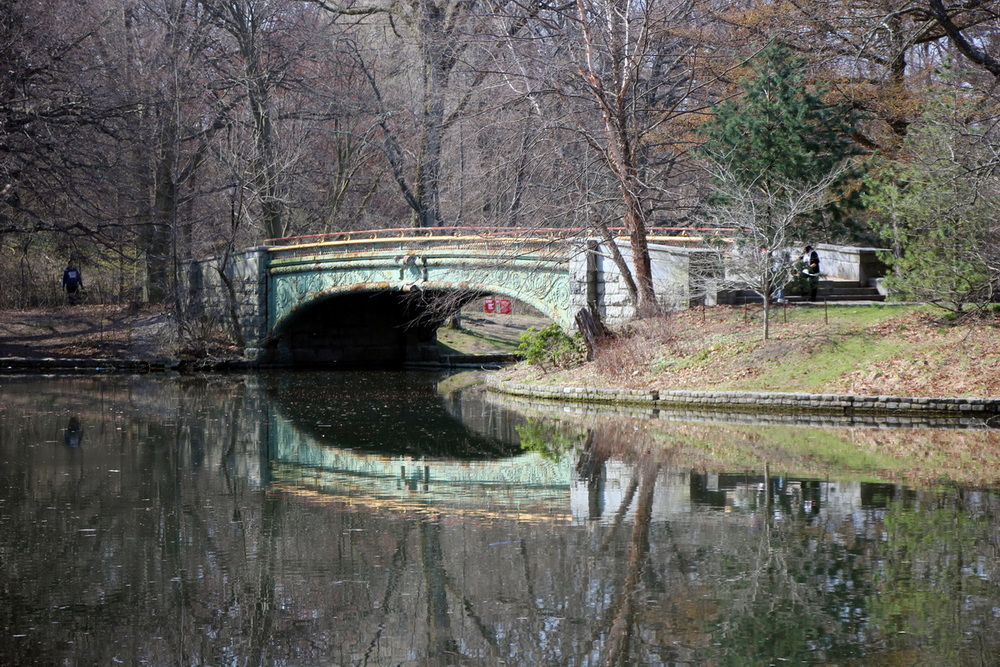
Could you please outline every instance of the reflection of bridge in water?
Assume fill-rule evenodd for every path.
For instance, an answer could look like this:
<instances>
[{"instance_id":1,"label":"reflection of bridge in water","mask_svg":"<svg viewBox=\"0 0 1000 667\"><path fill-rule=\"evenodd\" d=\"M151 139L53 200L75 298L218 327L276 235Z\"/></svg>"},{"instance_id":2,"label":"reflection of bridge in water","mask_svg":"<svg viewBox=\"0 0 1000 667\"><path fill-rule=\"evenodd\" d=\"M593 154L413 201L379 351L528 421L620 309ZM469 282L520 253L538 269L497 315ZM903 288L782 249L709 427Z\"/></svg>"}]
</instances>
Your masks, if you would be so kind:
<instances>
[{"instance_id":1,"label":"reflection of bridge in water","mask_svg":"<svg viewBox=\"0 0 1000 667\"><path fill-rule=\"evenodd\" d=\"M271 424L271 455L273 480L287 490L295 487L322 494L325 498L401 511L448 512L529 520L558 520L567 518L570 486L570 467L568 462L548 460L533 452L497 459L472 460L425 458L417 456L381 454L332 446L299 430L290 422L278 416Z\"/></svg>"},{"instance_id":2,"label":"reflection of bridge in water","mask_svg":"<svg viewBox=\"0 0 1000 667\"><path fill-rule=\"evenodd\" d=\"M554 521L578 523L632 521L636 510L633 486L640 475L640 465L617 460L604 461L596 475L582 478L571 455L554 461L532 452L505 459L482 461L421 460L416 458L384 456L329 447L296 432L291 424L278 424L277 448L272 455L272 481L285 491L323 500L381 508L391 511L442 514L482 519L511 519L519 521ZM792 479L751 474L696 473L686 468L662 468L657 473L649 519L666 520L713 508L727 512L779 511L805 515L824 513L842 515L870 505L883 495L888 485Z\"/></svg>"},{"instance_id":3,"label":"reflection of bridge in water","mask_svg":"<svg viewBox=\"0 0 1000 667\"><path fill-rule=\"evenodd\" d=\"M807 517L822 514L837 516L847 515L863 507L884 506L886 498L899 490L888 484L801 479L750 473L696 473L689 468L663 467L658 471L650 509L650 520L669 520L692 514L699 510L707 511L716 510L726 513L764 513L783 516L796 515ZM633 520L637 509L633 496L635 483L640 476L641 465L617 460L607 460L597 474L585 480L576 475L573 481L570 501L573 522L593 521L611 523L622 520Z\"/></svg>"},{"instance_id":4,"label":"reflection of bridge in water","mask_svg":"<svg viewBox=\"0 0 1000 667\"><path fill-rule=\"evenodd\" d=\"M445 396L415 382L419 375L388 374L400 380L394 391L406 395L401 420L414 420L415 429L399 430L397 421L369 419L371 395L354 389L350 382L319 397L306 375L271 377L268 392L278 405L269 418L270 481L283 491L326 503L341 503L385 510L471 518L584 523L626 521L634 519L636 485L650 461L630 461L592 456L592 451L570 451L558 458L521 450L517 427L527 421L518 413L485 401L479 391L454 392ZM882 493L883 485L791 479L754 474L697 473L675 463L657 466L650 504L650 520L666 520L713 508L729 512L779 511L806 515L823 513L848 514ZM371 373L338 376L362 380Z\"/></svg>"},{"instance_id":5,"label":"reflection of bridge in water","mask_svg":"<svg viewBox=\"0 0 1000 667\"><path fill-rule=\"evenodd\" d=\"M294 453L282 452L273 460L272 479L282 490L303 493L329 501L339 501L394 511L475 516L483 519L498 518L522 521L564 521L569 519L569 486L561 469L568 471L568 467L545 462L538 454L528 454L505 461L446 463L389 458L380 459L372 455L337 452L319 463L304 463L297 459L300 450Z\"/></svg>"},{"instance_id":6,"label":"reflection of bridge in water","mask_svg":"<svg viewBox=\"0 0 1000 667\"><path fill-rule=\"evenodd\" d=\"M272 480L283 489L324 499L404 511L433 513L446 512L524 520L568 520L572 464L567 460L553 460L521 450L516 427L525 420L513 411L495 409L470 391L443 396L418 381L420 374L389 373L382 377L396 379L385 415L381 415L370 394L352 388L350 380L374 375L370 373L339 376L349 383L346 387L330 388L318 399L313 386L301 376L271 377L268 391L278 408L270 413L269 450Z\"/></svg>"}]
</instances>

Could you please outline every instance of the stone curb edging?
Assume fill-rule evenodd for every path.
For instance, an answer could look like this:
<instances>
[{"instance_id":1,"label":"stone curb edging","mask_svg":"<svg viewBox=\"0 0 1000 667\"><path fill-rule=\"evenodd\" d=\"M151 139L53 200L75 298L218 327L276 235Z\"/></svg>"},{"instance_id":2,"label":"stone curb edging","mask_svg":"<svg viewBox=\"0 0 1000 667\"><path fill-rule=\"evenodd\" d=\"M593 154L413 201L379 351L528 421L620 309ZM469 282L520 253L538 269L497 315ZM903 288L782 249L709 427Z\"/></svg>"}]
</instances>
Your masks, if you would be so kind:
<instances>
[{"instance_id":1,"label":"stone curb edging","mask_svg":"<svg viewBox=\"0 0 1000 667\"><path fill-rule=\"evenodd\" d=\"M24 372L57 370L64 371L143 371L168 370L176 368L179 362L175 360L137 360L78 358L36 358L6 357L0 359L0 373Z\"/></svg>"},{"instance_id":2,"label":"stone curb edging","mask_svg":"<svg viewBox=\"0 0 1000 667\"><path fill-rule=\"evenodd\" d=\"M654 407L693 407L745 411L804 411L842 414L859 413L942 413L956 415L977 415L1000 414L1000 398L915 397L763 392L656 390L636 390L587 387L548 387L508 381L488 375L485 383L490 390L511 395L574 402L643 405Z\"/></svg>"},{"instance_id":3,"label":"stone curb edging","mask_svg":"<svg viewBox=\"0 0 1000 667\"><path fill-rule=\"evenodd\" d=\"M247 370L253 367L251 363L243 360L225 360L209 363L188 362L173 358L153 359L52 358L0 357L0 375L9 374L47 372L88 373L104 373L117 372L148 373L191 370Z\"/></svg>"}]
</instances>

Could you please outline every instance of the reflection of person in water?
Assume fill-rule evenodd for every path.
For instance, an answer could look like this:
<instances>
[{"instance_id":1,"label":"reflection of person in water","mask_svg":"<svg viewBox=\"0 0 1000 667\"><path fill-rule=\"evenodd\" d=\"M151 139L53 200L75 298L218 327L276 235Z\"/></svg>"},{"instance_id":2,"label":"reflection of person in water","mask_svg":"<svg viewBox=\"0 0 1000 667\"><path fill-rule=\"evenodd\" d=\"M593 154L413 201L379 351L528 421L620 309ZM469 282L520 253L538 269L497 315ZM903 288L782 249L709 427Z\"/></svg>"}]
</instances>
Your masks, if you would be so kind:
<instances>
[{"instance_id":1,"label":"reflection of person in water","mask_svg":"<svg viewBox=\"0 0 1000 667\"><path fill-rule=\"evenodd\" d=\"M66 447L73 449L80 447L82 443L83 433L83 429L78 418L72 416L69 421L68 425L64 431L64 443Z\"/></svg>"}]
</instances>

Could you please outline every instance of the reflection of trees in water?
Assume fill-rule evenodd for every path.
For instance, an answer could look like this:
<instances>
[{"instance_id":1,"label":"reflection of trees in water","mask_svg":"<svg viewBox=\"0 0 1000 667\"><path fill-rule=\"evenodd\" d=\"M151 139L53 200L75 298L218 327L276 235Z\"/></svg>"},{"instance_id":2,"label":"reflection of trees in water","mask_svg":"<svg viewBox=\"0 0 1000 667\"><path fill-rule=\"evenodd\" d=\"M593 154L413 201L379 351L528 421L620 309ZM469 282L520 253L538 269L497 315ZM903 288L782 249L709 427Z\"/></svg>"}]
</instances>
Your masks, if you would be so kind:
<instances>
[{"instance_id":1,"label":"reflection of trees in water","mask_svg":"<svg viewBox=\"0 0 1000 667\"><path fill-rule=\"evenodd\" d=\"M51 406L16 424L0 419L0 438L9 464L0 468L4 511L16 509L19 521L0 521L0 544L18 544L18 558L0 558L0 649L0 664L55 663L64 657L80 664L128 664L181 662L217 664L228 649L250 654L243 630L260 624L250 614L266 596L266 577L245 570L242 563L265 542L258 533L261 512L243 461L259 457L255 429L260 413L243 414L256 403L246 378L211 379L97 376L61 379L57 382L24 379L22 384L5 382L0 402L9 408L22 396ZM49 451L36 448L18 454L16 467L7 447L19 441L44 442L66 427L65 411L71 411L87 434L87 446ZM16 495L9 493L7 471L17 470ZM23 633L22 642L9 639Z\"/></svg>"},{"instance_id":2,"label":"reflection of trees in water","mask_svg":"<svg viewBox=\"0 0 1000 667\"><path fill-rule=\"evenodd\" d=\"M427 652L435 656L460 655L458 643L454 637L451 625L446 581L448 577L445 566L441 542L441 527L438 522L425 520L420 523L420 541L422 566L426 588L427 612L426 626L428 635L427 640Z\"/></svg>"},{"instance_id":3,"label":"reflection of trees in water","mask_svg":"<svg viewBox=\"0 0 1000 667\"><path fill-rule=\"evenodd\" d=\"M609 609L609 629L604 664L609 665L621 665L634 664L634 659L630 654L630 646L635 626L635 619L641 600L641 577L647 566L647 556L649 552L649 528L652 515L652 502L659 466L654 464L640 465L638 486L639 492L626 559L624 578L620 585L617 597Z\"/></svg>"},{"instance_id":4,"label":"reflection of trees in water","mask_svg":"<svg viewBox=\"0 0 1000 667\"><path fill-rule=\"evenodd\" d=\"M907 649L945 664L985 664L998 650L998 500L994 494L956 490L912 492L885 485L860 487L859 506L836 512L814 488L766 471L741 473L710 486L703 474L692 474L686 450L625 425L592 426L575 463L579 480L595 487L621 483L617 500L574 525L529 523L462 515L385 511L303 490L257 488L246 471L267 416L261 393L245 378L207 382L145 383L103 393L69 383L63 391L94 400L72 406L87 430L87 446L69 451L58 438L69 414L0 421L0 448L31 457L23 467L0 466L0 545L18 545L0 560L0 660L5 665L70 661L89 664L196 664L443 664L500 662L522 664L749 663L872 660ZM672 507L665 499L687 497L692 506ZM25 448L26 441L52 444Z\"/></svg>"},{"instance_id":5,"label":"reflection of trees in water","mask_svg":"<svg viewBox=\"0 0 1000 667\"><path fill-rule=\"evenodd\" d=\"M984 611L991 606L994 611L992 630L984 647L994 658L1000 654L1000 625L995 616L997 591L1000 586L1000 535L996 523L1000 510L1000 499L994 494L959 490L948 494L914 494L899 492L890 499L882 524L886 538L879 555L880 568L874 573L873 589L868 600L873 621L880 629L884 641L898 651L921 651L921 660L929 664L976 664L976 654L968 650L968 628L962 633L956 632L956 621L970 616L972 610Z\"/></svg>"},{"instance_id":6,"label":"reflection of trees in water","mask_svg":"<svg viewBox=\"0 0 1000 667\"><path fill-rule=\"evenodd\" d=\"M755 660L781 659L795 662L845 659L859 656L855 638L862 632L865 615L864 605L867 571L858 558L872 545L872 535L850 534L850 544L846 544L833 516L810 517L789 511L780 492L787 480L775 479L765 471L757 508L749 515L746 533L726 543L719 564L719 577L728 584L717 592L726 614L716 620L713 634L719 653L731 659L745 655ZM865 532L871 527L854 525Z\"/></svg>"},{"instance_id":7,"label":"reflection of trees in water","mask_svg":"<svg viewBox=\"0 0 1000 667\"><path fill-rule=\"evenodd\" d=\"M747 538L731 544L719 576L729 584L719 591L727 614L719 619L713 637L723 655L740 656L751 646L750 656L795 662L842 661L875 654L898 655L907 662L919 654L921 664L988 664L984 656L997 654L1000 644L991 608L995 609L998 577L995 557L997 496L973 493L981 503L965 504L962 492L951 493L910 491L874 484L875 495L862 488L861 497L875 503L845 515L823 512L813 518L788 513L775 499L778 487L772 478L763 492L770 496Z\"/></svg>"},{"instance_id":8,"label":"reflection of trees in water","mask_svg":"<svg viewBox=\"0 0 1000 667\"><path fill-rule=\"evenodd\" d=\"M270 663L271 646L275 639L274 630L277 597L279 532L282 524L282 502L271 496L265 496L260 504L259 542L255 551L255 558L248 560L245 566L241 563L238 571L245 568L246 578L240 582L244 598L240 601L240 607L249 618L248 631L249 638L248 665L265 665Z\"/></svg>"},{"instance_id":9,"label":"reflection of trees in water","mask_svg":"<svg viewBox=\"0 0 1000 667\"><path fill-rule=\"evenodd\" d=\"M602 610L593 636L601 636L601 665L627 665L642 662L648 648L642 638L643 630L649 630L646 621L653 616L646 604L652 599L662 597L664 582L650 559L650 529L653 517L653 501L661 468L672 463L668 452L654 456L643 445L644 438L631 425L615 424L589 430L576 462L577 477L588 485L589 516L595 519L604 513L597 499L604 482L604 468L610 459L627 451L635 462L620 503L612 515L608 532L603 536L598 553L605 558L616 560L613 555L625 540L625 553L621 568L615 568L613 577L600 583L611 603ZM627 538L623 532L626 516L632 516Z\"/></svg>"},{"instance_id":10,"label":"reflection of trees in water","mask_svg":"<svg viewBox=\"0 0 1000 667\"><path fill-rule=\"evenodd\" d=\"M631 477L622 481L622 505L607 518L609 536L620 528L626 505L635 506L624 566L603 582L615 591L594 637L601 637L603 664L634 664L655 655L658 660L715 660L760 665L779 659L793 662L838 661L903 650L937 656L942 664L979 664L996 653L1000 640L989 606L996 603L1000 570L995 559L998 498L991 494L973 494L975 503L962 502L970 494L909 491L883 484L859 484L854 509L827 506L823 490L838 483L792 480L772 474L766 464L762 474L745 474L743 506L720 503L700 524L681 514L671 517L656 513L653 499L664 478L656 473L677 464L678 451L644 449L642 438L621 428L591 430L588 447L578 459L578 472L592 484L601 479L600 469L623 451L615 438L627 437L642 454L632 458ZM694 641L686 642L685 617L695 613L708 633L696 632ZM699 572L696 583L677 575L689 569ZM691 474L691 496L704 481ZM696 610L690 600L714 600ZM691 540L687 534L701 531L703 540ZM969 626L982 628L970 639ZM922 513L903 506L916 503Z\"/></svg>"}]
</instances>

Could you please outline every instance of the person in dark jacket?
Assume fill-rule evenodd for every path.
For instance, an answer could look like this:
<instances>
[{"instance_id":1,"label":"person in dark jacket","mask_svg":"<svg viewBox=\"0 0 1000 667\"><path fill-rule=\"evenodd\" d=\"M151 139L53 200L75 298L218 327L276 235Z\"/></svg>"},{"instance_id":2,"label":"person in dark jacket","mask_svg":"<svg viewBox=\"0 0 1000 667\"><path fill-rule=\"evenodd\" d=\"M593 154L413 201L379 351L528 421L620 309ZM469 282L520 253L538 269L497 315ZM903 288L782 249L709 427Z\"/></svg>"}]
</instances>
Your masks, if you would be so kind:
<instances>
[{"instance_id":1,"label":"person in dark jacket","mask_svg":"<svg viewBox=\"0 0 1000 667\"><path fill-rule=\"evenodd\" d=\"M74 305L79 304L83 285L83 281L81 272L74 264L71 259L63 273L62 282L62 289L66 292L69 304Z\"/></svg>"},{"instance_id":2,"label":"person in dark jacket","mask_svg":"<svg viewBox=\"0 0 1000 667\"><path fill-rule=\"evenodd\" d=\"M820 262L818 254L810 245L805 246L801 261L805 265L804 272L808 277L809 301L816 301L819 283L820 267Z\"/></svg>"}]
</instances>

